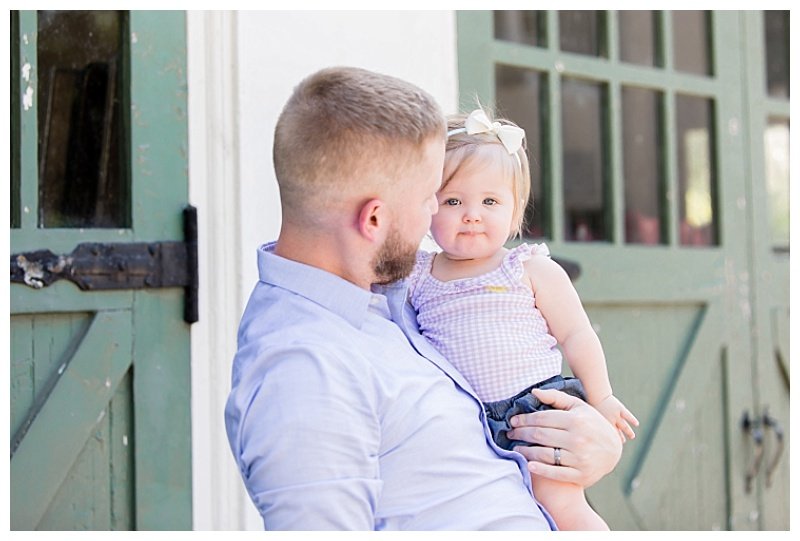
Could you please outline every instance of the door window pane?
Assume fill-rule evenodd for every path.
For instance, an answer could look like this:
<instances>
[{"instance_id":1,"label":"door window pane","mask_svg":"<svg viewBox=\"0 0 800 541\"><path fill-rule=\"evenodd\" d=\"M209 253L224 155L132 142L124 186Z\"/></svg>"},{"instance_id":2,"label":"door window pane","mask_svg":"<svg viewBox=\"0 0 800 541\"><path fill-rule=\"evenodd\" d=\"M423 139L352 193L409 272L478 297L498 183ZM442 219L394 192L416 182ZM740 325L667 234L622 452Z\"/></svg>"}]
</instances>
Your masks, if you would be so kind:
<instances>
[{"instance_id":1,"label":"door window pane","mask_svg":"<svg viewBox=\"0 0 800 541\"><path fill-rule=\"evenodd\" d=\"M715 145L713 139L713 107L710 99L681 95L676 97L677 140L679 197L680 241L682 245L708 246L718 244L715 212L716 206L716 181L713 161Z\"/></svg>"},{"instance_id":2,"label":"door window pane","mask_svg":"<svg viewBox=\"0 0 800 541\"><path fill-rule=\"evenodd\" d=\"M559 23L560 49L564 51L594 56L605 56L606 47L604 41L605 31L604 33L605 21L604 12L598 11L559 11Z\"/></svg>"},{"instance_id":3,"label":"door window pane","mask_svg":"<svg viewBox=\"0 0 800 541\"><path fill-rule=\"evenodd\" d=\"M40 225L47 227L123 227L129 225L129 184L123 161L121 70L124 22L122 13L111 11L39 11L38 16L38 104Z\"/></svg>"},{"instance_id":4,"label":"door window pane","mask_svg":"<svg viewBox=\"0 0 800 541\"><path fill-rule=\"evenodd\" d=\"M546 42L545 24L546 14L540 11L504 10L502 11L493 11L495 39L536 46L543 46Z\"/></svg>"},{"instance_id":5,"label":"door window pane","mask_svg":"<svg viewBox=\"0 0 800 541\"><path fill-rule=\"evenodd\" d=\"M496 98L498 114L516 123L525 130L531 174L531 199L526 210L525 219L524 236L539 238L549 236L549 215L547 201L545 175L547 170L545 166L546 160L543 142L544 129L542 101L546 95L546 76L540 72L496 64L495 72L496 88Z\"/></svg>"},{"instance_id":6,"label":"door window pane","mask_svg":"<svg viewBox=\"0 0 800 541\"><path fill-rule=\"evenodd\" d=\"M790 60L789 43L789 11L764 11L764 27L766 58L766 69L767 89L770 96L789 99L789 84L790 80L789 73Z\"/></svg>"},{"instance_id":7,"label":"door window pane","mask_svg":"<svg viewBox=\"0 0 800 541\"><path fill-rule=\"evenodd\" d=\"M790 199L789 166L789 123L785 119L769 119L764 136L765 162L765 177L769 211L769 227L772 246L777 249L789 249L789 203Z\"/></svg>"},{"instance_id":8,"label":"door window pane","mask_svg":"<svg viewBox=\"0 0 800 541\"><path fill-rule=\"evenodd\" d=\"M710 55L710 20L708 11L681 11L672 11L672 22L674 65L676 70L701 75L712 75L712 70Z\"/></svg>"},{"instance_id":9,"label":"door window pane","mask_svg":"<svg viewBox=\"0 0 800 541\"><path fill-rule=\"evenodd\" d=\"M604 85L564 77L561 87L562 95L562 130L565 239L577 241L596 241L609 239L606 220L606 158L604 148L605 135L607 131L605 126L606 92Z\"/></svg>"},{"instance_id":10,"label":"door window pane","mask_svg":"<svg viewBox=\"0 0 800 541\"><path fill-rule=\"evenodd\" d=\"M625 239L627 243L646 244L654 245L664 243L663 198L662 135L661 94L651 90L629 87L622 87L622 120L624 183L625 195Z\"/></svg>"},{"instance_id":11,"label":"door window pane","mask_svg":"<svg viewBox=\"0 0 800 541\"><path fill-rule=\"evenodd\" d=\"M624 10L618 12L618 17L620 57L621 61L648 66L656 66L661 64L657 59L657 14L652 11L632 11Z\"/></svg>"}]
</instances>

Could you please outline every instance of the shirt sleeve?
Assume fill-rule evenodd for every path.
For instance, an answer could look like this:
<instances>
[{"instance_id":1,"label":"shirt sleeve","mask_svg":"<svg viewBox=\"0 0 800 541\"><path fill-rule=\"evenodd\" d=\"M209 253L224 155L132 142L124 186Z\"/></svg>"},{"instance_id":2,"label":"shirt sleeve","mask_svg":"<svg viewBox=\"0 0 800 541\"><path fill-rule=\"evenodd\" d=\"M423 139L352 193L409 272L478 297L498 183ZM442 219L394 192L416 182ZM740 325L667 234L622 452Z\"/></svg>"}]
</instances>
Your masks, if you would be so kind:
<instances>
[{"instance_id":1,"label":"shirt sleeve","mask_svg":"<svg viewBox=\"0 0 800 541\"><path fill-rule=\"evenodd\" d=\"M364 373L354 369L352 359L346 361L335 353L315 345L311 347L296 346L269 353L259 353L233 392L226 411L229 438L248 490L262 517L266 530L373 530L375 523L375 512L382 485L378 464L380 424L372 401L368 396ZM238 355L247 355L249 351L241 350Z\"/></svg>"}]
</instances>

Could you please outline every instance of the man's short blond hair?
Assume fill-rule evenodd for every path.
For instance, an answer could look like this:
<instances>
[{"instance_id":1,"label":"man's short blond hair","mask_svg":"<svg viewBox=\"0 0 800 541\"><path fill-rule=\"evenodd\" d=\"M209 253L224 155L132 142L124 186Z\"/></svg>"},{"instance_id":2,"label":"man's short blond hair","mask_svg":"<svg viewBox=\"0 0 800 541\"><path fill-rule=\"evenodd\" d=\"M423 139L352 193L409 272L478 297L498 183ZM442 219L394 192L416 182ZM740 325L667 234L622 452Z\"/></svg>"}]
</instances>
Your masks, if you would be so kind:
<instances>
[{"instance_id":1,"label":"man's short blond hair","mask_svg":"<svg viewBox=\"0 0 800 541\"><path fill-rule=\"evenodd\" d=\"M354 67L335 67L321 70L309 76L298 85L282 111L275 129L273 159L284 214L294 214L294 218L313 219L312 214L326 204L335 204L348 194L376 192L386 188L386 184L400 181L404 170L417 161L424 142L435 133L445 137L446 121L438 105L430 95L411 83L389 76Z\"/></svg>"}]
</instances>

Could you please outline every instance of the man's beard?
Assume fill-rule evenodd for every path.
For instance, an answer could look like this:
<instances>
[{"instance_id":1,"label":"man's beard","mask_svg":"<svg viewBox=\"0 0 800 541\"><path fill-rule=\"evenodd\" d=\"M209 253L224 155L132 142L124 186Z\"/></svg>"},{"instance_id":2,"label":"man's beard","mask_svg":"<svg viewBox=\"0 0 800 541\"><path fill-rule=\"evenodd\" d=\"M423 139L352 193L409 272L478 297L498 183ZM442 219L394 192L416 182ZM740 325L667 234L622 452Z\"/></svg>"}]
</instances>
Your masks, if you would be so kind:
<instances>
[{"instance_id":1,"label":"man's beard","mask_svg":"<svg viewBox=\"0 0 800 541\"><path fill-rule=\"evenodd\" d=\"M417 245L412 244L407 242L402 239L397 229L393 229L389 234L386 240L377 253L373 261L373 268L377 284L386 284L400 280L408 276L413 269L416 259Z\"/></svg>"}]
</instances>

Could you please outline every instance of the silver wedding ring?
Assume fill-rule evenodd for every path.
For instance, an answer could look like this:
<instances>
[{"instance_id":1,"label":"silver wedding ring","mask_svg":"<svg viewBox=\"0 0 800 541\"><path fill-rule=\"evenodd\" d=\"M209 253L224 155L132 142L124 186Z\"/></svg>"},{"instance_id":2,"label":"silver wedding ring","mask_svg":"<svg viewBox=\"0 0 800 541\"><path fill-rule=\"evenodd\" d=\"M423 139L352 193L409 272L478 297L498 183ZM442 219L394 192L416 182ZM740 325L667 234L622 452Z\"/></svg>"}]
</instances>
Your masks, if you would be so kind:
<instances>
[{"instance_id":1,"label":"silver wedding ring","mask_svg":"<svg viewBox=\"0 0 800 541\"><path fill-rule=\"evenodd\" d=\"M553 450L554 454L554 464L557 466L561 466L561 449L557 447L556 446Z\"/></svg>"}]
</instances>

